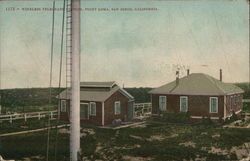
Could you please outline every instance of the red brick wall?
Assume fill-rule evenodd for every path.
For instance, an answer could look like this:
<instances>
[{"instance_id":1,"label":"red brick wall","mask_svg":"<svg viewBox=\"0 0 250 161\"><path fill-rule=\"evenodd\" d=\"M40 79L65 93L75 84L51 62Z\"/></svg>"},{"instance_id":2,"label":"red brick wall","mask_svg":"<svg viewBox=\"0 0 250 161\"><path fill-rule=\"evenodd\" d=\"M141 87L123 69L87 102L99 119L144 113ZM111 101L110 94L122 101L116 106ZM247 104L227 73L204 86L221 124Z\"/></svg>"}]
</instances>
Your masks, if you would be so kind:
<instances>
[{"instance_id":1,"label":"red brick wall","mask_svg":"<svg viewBox=\"0 0 250 161\"><path fill-rule=\"evenodd\" d=\"M65 100L67 101L66 110L66 112L62 112L60 111L60 120L67 121L69 121L69 100ZM62 109L60 108L61 106L60 104L59 106L59 110L60 110ZM60 103L61 104L61 100Z\"/></svg>"},{"instance_id":2,"label":"red brick wall","mask_svg":"<svg viewBox=\"0 0 250 161\"><path fill-rule=\"evenodd\" d=\"M112 124L112 121L115 119L120 119L124 121L125 120L127 116L128 106L128 98L122 94L118 91L117 91L108 99L104 102L104 108L105 114L104 118L105 125ZM116 101L120 101L121 109L121 114L117 115L114 114L114 104Z\"/></svg>"},{"instance_id":3,"label":"red brick wall","mask_svg":"<svg viewBox=\"0 0 250 161\"><path fill-rule=\"evenodd\" d=\"M104 108L105 114L104 119L105 117L104 123L105 125L112 124L112 121L115 119L120 119L124 121L126 120L128 109L128 98L122 94L118 91L117 91L109 98L104 102ZM102 103L100 102L96 102L96 116L93 116L89 115L89 119L81 119L81 123L97 125L102 125ZM67 112L60 112L60 119L65 121L69 121L69 100L67 103ZM120 101L121 105L121 114L117 115L114 114L114 104L116 101ZM90 101L81 101L81 103L90 103Z\"/></svg>"},{"instance_id":4,"label":"red brick wall","mask_svg":"<svg viewBox=\"0 0 250 161\"><path fill-rule=\"evenodd\" d=\"M223 117L224 111L224 96L195 96L191 95L186 97L188 97L188 111L192 117L193 116L218 117ZM177 113L180 112L180 96L187 96L185 95L167 95L165 94L161 95L157 94L153 94L152 97L152 112L153 114L157 114L160 112L159 109L159 96L166 96L167 98L167 112L173 112ZM209 97L218 97L218 113L209 113Z\"/></svg>"},{"instance_id":5,"label":"red brick wall","mask_svg":"<svg viewBox=\"0 0 250 161\"><path fill-rule=\"evenodd\" d=\"M96 116L89 115L89 119L81 119L81 123L88 124L98 125L102 125L102 103L100 102L95 102L96 104ZM81 101L81 103L88 103L89 105L89 111L90 109L90 101ZM90 111L89 112L90 114Z\"/></svg>"},{"instance_id":6,"label":"red brick wall","mask_svg":"<svg viewBox=\"0 0 250 161\"><path fill-rule=\"evenodd\" d=\"M242 105L243 94L233 94L235 95L230 95L226 96L226 115L227 117L233 114L233 111L236 112L240 110L242 110L243 104ZM238 96L239 98L238 103L235 104L233 103L231 98L235 96Z\"/></svg>"},{"instance_id":7,"label":"red brick wall","mask_svg":"<svg viewBox=\"0 0 250 161\"><path fill-rule=\"evenodd\" d=\"M101 127L102 123L102 103L100 102L95 102L96 104L96 116L89 115L89 119L80 119L81 123L86 124L100 125ZM69 101L67 101L67 112L60 112L60 120L69 121L70 114L69 111ZM81 103L90 103L90 101L81 101Z\"/></svg>"}]
</instances>

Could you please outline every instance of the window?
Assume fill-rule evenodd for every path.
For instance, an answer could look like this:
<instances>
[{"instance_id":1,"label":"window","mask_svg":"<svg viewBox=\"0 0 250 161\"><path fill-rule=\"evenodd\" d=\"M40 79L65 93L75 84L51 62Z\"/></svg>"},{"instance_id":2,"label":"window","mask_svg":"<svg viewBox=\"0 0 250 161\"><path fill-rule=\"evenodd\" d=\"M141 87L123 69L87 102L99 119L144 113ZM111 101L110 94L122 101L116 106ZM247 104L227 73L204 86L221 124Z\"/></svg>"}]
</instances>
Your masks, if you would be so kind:
<instances>
[{"instance_id":1,"label":"window","mask_svg":"<svg viewBox=\"0 0 250 161\"><path fill-rule=\"evenodd\" d=\"M61 103L60 108L61 112L66 112L66 100L61 100Z\"/></svg>"},{"instance_id":2,"label":"window","mask_svg":"<svg viewBox=\"0 0 250 161\"><path fill-rule=\"evenodd\" d=\"M120 101L116 101L115 104L115 115L122 113L121 112L121 110Z\"/></svg>"},{"instance_id":3,"label":"window","mask_svg":"<svg viewBox=\"0 0 250 161\"><path fill-rule=\"evenodd\" d=\"M234 98L234 105L237 105L238 98L239 97L235 95Z\"/></svg>"},{"instance_id":4,"label":"window","mask_svg":"<svg viewBox=\"0 0 250 161\"><path fill-rule=\"evenodd\" d=\"M96 103L94 102L90 102L90 115L96 116Z\"/></svg>"},{"instance_id":5,"label":"window","mask_svg":"<svg viewBox=\"0 0 250 161\"><path fill-rule=\"evenodd\" d=\"M188 97L186 96L181 96L180 99L180 112L187 112L188 110Z\"/></svg>"},{"instance_id":6,"label":"window","mask_svg":"<svg viewBox=\"0 0 250 161\"><path fill-rule=\"evenodd\" d=\"M166 106L167 102L166 99L167 101L166 97L167 96L159 96L159 109L162 111L166 111Z\"/></svg>"},{"instance_id":7,"label":"window","mask_svg":"<svg viewBox=\"0 0 250 161\"><path fill-rule=\"evenodd\" d=\"M218 98L216 97L210 97L210 113L218 113Z\"/></svg>"},{"instance_id":8,"label":"window","mask_svg":"<svg viewBox=\"0 0 250 161\"><path fill-rule=\"evenodd\" d=\"M88 112L89 108L89 104L87 103L81 103L80 106L80 118L83 119L89 119L89 112L88 114L89 110Z\"/></svg>"}]
</instances>

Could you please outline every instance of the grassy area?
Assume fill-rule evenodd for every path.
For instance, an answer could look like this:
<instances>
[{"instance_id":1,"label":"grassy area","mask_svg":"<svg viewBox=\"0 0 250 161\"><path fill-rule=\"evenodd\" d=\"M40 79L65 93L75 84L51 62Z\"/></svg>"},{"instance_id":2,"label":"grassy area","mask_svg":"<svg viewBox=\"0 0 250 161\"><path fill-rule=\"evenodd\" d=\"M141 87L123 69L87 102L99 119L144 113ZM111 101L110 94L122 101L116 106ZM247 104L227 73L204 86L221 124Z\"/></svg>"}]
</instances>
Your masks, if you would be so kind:
<instances>
[{"instance_id":1,"label":"grassy area","mask_svg":"<svg viewBox=\"0 0 250 161\"><path fill-rule=\"evenodd\" d=\"M115 130L86 126L82 126L81 148L83 152L82 156L86 159L91 160L129 160L141 158L152 160L189 160L197 158L206 158L206 160L237 160L236 152L230 151L233 147L237 147L247 142L250 142L250 129L224 129L218 126L199 125L189 124L170 124L150 123L149 125L140 127L119 129ZM16 136L0 137L0 149L1 155L5 156L6 158L19 159L30 156L40 156L40 160L44 160L46 149L47 131L36 133ZM59 145L58 150L57 161L69 160L69 133L61 132L58 136ZM56 131L52 129L51 133L50 160L54 160L55 142ZM222 151L228 151L228 154L219 153L214 153L212 149L219 149Z\"/></svg>"},{"instance_id":2,"label":"grassy area","mask_svg":"<svg viewBox=\"0 0 250 161\"><path fill-rule=\"evenodd\" d=\"M21 120L13 120L13 123L8 122L10 121L5 121L1 123L0 124L0 134L2 134L6 133L22 131L35 129L44 128L48 127L48 118L41 118L39 121L38 118L29 118L31 119L27 119L26 123L23 119ZM56 120L51 120L50 123L51 126L55 126L57 124ZM59 122L58 124L63 124L63 122Z\"/></svg>"}]
</instances>

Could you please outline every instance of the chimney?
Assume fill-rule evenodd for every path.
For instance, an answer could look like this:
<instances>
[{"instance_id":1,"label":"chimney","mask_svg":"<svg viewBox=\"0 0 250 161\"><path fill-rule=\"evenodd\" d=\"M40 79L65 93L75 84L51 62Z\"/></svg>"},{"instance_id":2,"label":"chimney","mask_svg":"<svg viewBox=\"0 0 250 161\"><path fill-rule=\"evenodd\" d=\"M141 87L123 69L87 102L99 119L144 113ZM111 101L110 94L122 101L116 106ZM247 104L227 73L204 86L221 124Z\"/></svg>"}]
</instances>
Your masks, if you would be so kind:
<instances>
[{"instance_id":1,"label":"chimney","mask_svg":"<svg viewBox=\"0 0 250 161\"><path fill-rule=\"evenodd\" d=\"M220 69L220 80L222 83L222 69Z\"/></svg>"},{"instance_id":2,"label":"chimney","mask_svg":"<svg viewBox=\"0 0 250 161\"><path fill-rule=\"evenodd\" d=\"M176 71L176 87L179 83L179 71Z\"/></svg>"},{"instance_id":3,"label":"chimney","mask_svg":"<svg viewBox=\"0 0 250 161\"><path fill-rule=\"evenodd\" d=\"M188 68L187 71L187 76L190 74L190 70Z\"/></svg>"}]
</instances>

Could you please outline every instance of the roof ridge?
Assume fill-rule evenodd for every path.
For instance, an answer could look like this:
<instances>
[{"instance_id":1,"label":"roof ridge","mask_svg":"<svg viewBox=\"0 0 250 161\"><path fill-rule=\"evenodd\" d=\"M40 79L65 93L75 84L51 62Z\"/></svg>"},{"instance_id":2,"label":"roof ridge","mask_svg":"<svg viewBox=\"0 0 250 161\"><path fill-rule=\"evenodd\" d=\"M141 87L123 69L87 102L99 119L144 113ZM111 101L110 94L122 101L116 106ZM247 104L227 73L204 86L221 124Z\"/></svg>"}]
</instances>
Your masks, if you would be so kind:
<instances>
[{"instance_id":1,"label":"roof ridge","mask_svg":"<svg viewBox=\"0 0 250 161\"><path fill-rule=\"evenodd\" d=\"M220 83L224 83L220 81L209 75L203 73L208 79L208 80L214 84L215 86L216 88L217 86L217 90L218 89L224 93L226 93L226 91L219 86L218 86L217 82L219 81Z\"/></svg>"}]
</instances>

